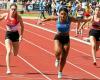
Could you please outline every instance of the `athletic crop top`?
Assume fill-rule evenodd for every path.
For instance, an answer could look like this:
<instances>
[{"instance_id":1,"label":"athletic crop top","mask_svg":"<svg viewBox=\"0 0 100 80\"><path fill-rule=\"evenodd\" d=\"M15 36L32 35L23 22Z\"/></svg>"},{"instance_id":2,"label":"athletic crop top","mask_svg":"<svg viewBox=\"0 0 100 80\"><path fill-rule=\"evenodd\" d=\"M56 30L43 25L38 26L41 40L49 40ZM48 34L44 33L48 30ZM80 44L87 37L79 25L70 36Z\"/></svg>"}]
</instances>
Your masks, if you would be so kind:
<instances>
[{"instance_id":1,"label":"athletic crop top","mask_svg":"<svg viewBox=\"0 0 100 80\"><path fill-rule=\"evenodd\" d=\"M57 26L57 31L60 32L69 32L70 28L70 22L71 24L70 17L68 17L65 23L61 23L59 17L56 24L57 25L56 28Z\"/></svg>"},{"instance_id":2,"label":"athletic crop top","mask_svg":"<svg viewBox=\"0 0 100 80\"><path fill-rule=\"evenodd\" d=\"M100 21L94 21L92 24L92 28L95 29L100 29Z\"/></svg>"},{"instance_id":3,"label":"athletic crop top","mask_svg":"<svg viewBox=\"0 0 100 80\"><path fill-rule=\"evenodd\" d=\"M17 18L17 14L15 17L16 18L10 19L9 16L9 12L8 15L6 19L6 23L7 27L9 27L10 30L17 30L17 25L19 22Z\"/></svg>"}]
</instances>

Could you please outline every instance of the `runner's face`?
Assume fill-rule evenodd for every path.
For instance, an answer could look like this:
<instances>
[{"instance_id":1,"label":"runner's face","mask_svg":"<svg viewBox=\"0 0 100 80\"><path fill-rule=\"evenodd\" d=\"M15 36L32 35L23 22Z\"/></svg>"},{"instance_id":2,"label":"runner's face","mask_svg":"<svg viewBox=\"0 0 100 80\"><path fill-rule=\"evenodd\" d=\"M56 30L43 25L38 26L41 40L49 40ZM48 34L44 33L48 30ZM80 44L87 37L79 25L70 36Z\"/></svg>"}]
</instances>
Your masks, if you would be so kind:
<instances>
[{"instance_id":1,"label":"runner's face","mask_svg":"<svg viewBox=\"0 0 100 80\"><path fill-rule=\"evenodd\" d=\"M98 8L95 9L95 14L98 15L100 15L100 9Z\"/></svg>"},{"instance_id":2,"label":"runner's face","mask_svg":"<svg viewBox=\"0 0 100 80\"><path fill-rule=\"evenodd\" d=\"M15 6L11 6L10 11L11 15L15 15L17 11L17 8Z\"/></svg>"},{"instance_id":3,"label":"runner's face","mask_svg":"<svg viewBox=\"0 0 100 80\"><path fill-rule=\"evenodd\" d=\"M59 14L60 19L62 20L60 21L65 21L67 17L67 13L65 11L61 11Z\"/></svg>"}]
</instances>

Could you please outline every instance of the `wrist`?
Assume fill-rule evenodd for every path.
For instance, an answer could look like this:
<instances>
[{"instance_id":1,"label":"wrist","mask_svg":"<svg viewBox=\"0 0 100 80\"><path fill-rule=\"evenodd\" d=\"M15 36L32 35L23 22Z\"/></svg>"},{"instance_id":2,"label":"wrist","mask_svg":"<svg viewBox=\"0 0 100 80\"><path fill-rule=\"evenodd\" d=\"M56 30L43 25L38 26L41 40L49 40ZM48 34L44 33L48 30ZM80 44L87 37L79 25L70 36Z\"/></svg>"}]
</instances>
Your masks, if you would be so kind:
<instances>
[{"instance_id":1,"label":"wrist","mask_svg":"<svg viewBox=\"0 0 100 80\"><path fill-rule=\"evenodd\" d=\"M20 37L23 37L23 35L20 35Z\"/></svg>"}]
</instances>

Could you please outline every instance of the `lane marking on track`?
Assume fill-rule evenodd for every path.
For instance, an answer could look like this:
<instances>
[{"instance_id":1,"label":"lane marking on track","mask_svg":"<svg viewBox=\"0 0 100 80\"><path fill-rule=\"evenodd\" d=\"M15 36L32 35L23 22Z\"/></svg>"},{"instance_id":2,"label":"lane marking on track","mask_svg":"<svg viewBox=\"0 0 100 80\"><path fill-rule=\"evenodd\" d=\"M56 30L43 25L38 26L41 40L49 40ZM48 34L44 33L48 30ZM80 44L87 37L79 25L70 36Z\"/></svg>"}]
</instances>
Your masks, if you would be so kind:
<instances>
[{"instance_id":1,"label":"lane marking on track","mask_svg":"<svg viewBox=\"0 0 100 80\"><path fill-rule=\"evenodd\" d=\"M41 27L37 25L36 25L26 22L23 23L33 27L47 31L55 34L56 33L58 32L51 30L47 28ZM80 39L75 38L73 37L69 37L73 40L75 40L82 43L90 45L90 43L82 40Z\"/></svg>"},{"instance_id":2,"label":"lane marking on track","mask_svg":"<svg viewBox=\"0 0 100 80\"><path fill-rule=\"evenodd\" d=\"M69 61L65 61L68 63L77 68L90 75L98 79L100 79L100 77L96 76L96 75L91 73L84 69L74 64ZM53 56L55 55L51 52L35 44L25 39L24 39L26 42L42 50L48 53Z\"/></svg>"},{"instance_id":3,"label":"lane marking on track","mask_svg":"<svg viewBox=\"0 0 100 80\"><path fill-rule=\"evenodd\" d=\"M36 33L34 33L31 31L25 29L25 31L32 33L38 36L48 40L53 41L53 40L43 36ZM92 57L92 56L86 53L81 51L71 47L70 48L76 51L86 55L90 57ZM4 29L0 27L1 29L6 30Z\"/></svg>"},{"instance_id":4,"label":"lane marking on track","mask_svg":"<svg viewBox=\"0 0 100 80\"><path fill-rule=\"evenodd\" d=\"M25 29L24 30L28 32L36 35L45 39L50 40L48 41L53 41L53 40L46 37L33 32Z\"/></svg>"},{"instance_id":5,"label":"lane marking on track","mask_svg":"<svg viewBox=\"0 0 100 80\"><path fill-rule=\"evenodd\" d=\"M18 56L19 58L32 68L38 72L47 79L49 80L53 80L51 79L39 70L27 61L19 55ZM0 40L0 45L1 43L4 47L5 45L1 42ZM1 28L4 30L6 29Z\"/></svg>"},{"instance_id":6,"label":"lane marking on track","mask_svg":"<svg viewBox=\"0 0 100 80\"><path fill-rule=\"evenodd\" d=\"M30 80L46 80L42 78L37 78L33 77L33 78L23 76L25 75L20 75L12 74L14 75L6 76L0 76L0 78L7 78L11 77L14 78L12 77L19 79L24 79L27 80L25 79ZM1 80L2 79L0 79L0 80Z\"/></svg>"},{"instance_id":7,"label":"lane marking on track","mask_svg":"<svg viewBox=\"0 0 100 80\"><path fill-rule=\"evenodd\" d=\"M89 74L94 77L98 79L100 79L100 78L93 74L79 67L68 61L67 60L68 63L81 70L87 73L88 74ZM54 56L54 54L44 49L44 51L47 51L45 52L49 53ZM43 48L39 47L41 46L38 47L36 44L35 46L37 47L43 50ZM33 43L27 40L29 44L30 42L32 46L33 44ZM24 40L25 40L25 39L24 38ZM0 43L1 43L1 42L0 41Z\"/></svg>"},{"instance_id":8,"label":"lane marking on track","mask_svg":"<svg viewBox=\"0 0 100 80\"><path fill-rule=\"evenodd\" d=\"M20 56L18 54L18 57L22 60L32 68L34 69L47 79L49 80L53 80L51 79L43 73L38 69L35 67L30 63Z\"/></svg>"},{"instance_id":9,"label":"lane marking on track","mask_svg":"<svg viewBox=\"0 0 100 80\"><path fill-rule=\"evenodd\" d=\"M50 39L46 37L33 32L25 29L25 31L27 31L28 32L36 35L43 38L53 42L55 40ZM92 57L92 56L86 53L81 51L71 47L70 48L76 51L86 55L90 57Z\"/></svg>"}]
</instances>

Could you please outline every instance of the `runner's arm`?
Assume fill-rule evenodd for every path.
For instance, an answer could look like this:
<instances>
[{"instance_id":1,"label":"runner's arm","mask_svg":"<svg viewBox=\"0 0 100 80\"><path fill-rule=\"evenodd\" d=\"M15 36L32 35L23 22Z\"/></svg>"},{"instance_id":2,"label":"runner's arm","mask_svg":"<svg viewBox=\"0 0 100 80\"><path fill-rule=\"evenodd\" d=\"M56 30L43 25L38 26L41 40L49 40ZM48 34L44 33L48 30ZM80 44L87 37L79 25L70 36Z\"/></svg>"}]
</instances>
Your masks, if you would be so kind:
<instances>
[{"instance_id":1,"label":"runner's arm","mask_svg":"<svg viewBox=\"0 0 100 80\"><path fill-rule=\"evenodd\" d=\"M42 24L42 23L47 21L54 20L56 21L58 17L56 16L52 16L45 19L43 19L37 24Z\"/></svg>"},{"instance_id":2,"label":"runner's arm","mask_svg":"<svg viewBox=\"0 0 100 80\"><path fill-rule=\"evenodd\" d=\"M72 17L71 18L71 22L87 22L91 21L92 18L91 17L87 19L81 19L77 20L76 18Z\"/></svg>"},{"instance_id":3,"label":"runner's arm","mask_svg":"<svg viewBox=\"0 0 100 80\"><path fill-rule=\"evenodd\" d=\"M23 20L22 20L21 16L17 16L19 17L19 21L21 28L21 32L20 36L23 36L24 28Z\"/></svg>"},{"instance_id":4,"label":"runner's arm","mask_svg":"<svg viewBox=\"0 0 100 80\"><path fill-rule=\"evenodd\" d=\"M0 20L3 20L7 14L8 13L3 13L5 14L0 14Z\"/></svg>"}]
</instances>

